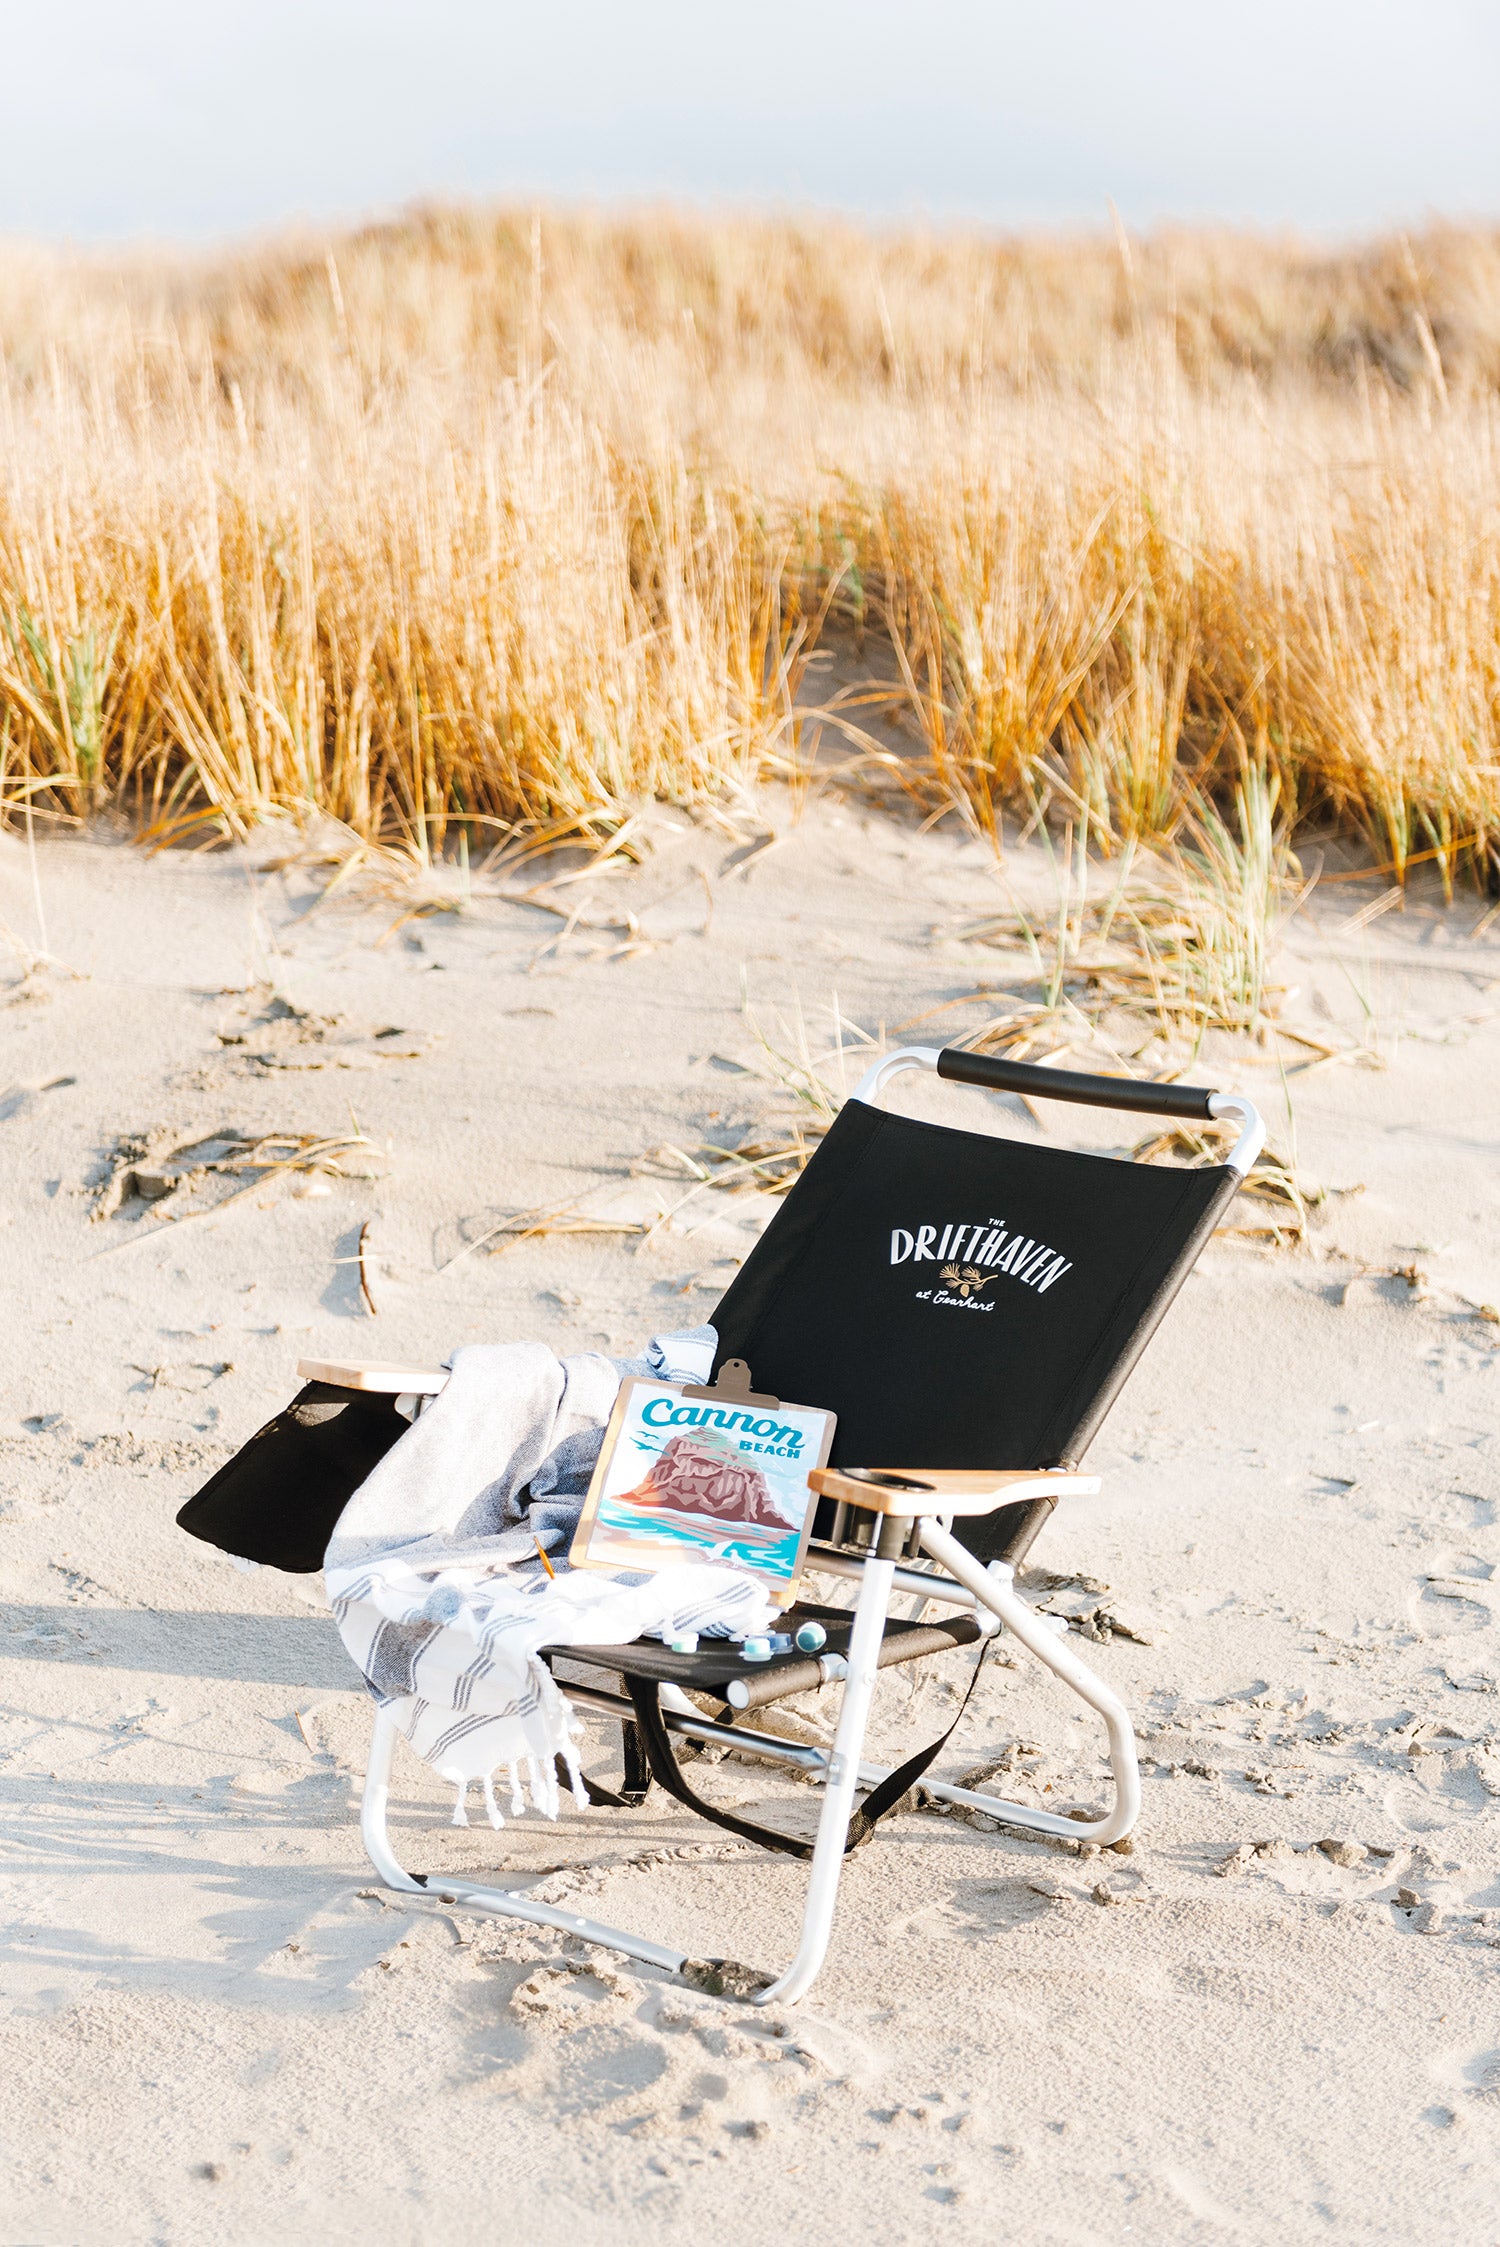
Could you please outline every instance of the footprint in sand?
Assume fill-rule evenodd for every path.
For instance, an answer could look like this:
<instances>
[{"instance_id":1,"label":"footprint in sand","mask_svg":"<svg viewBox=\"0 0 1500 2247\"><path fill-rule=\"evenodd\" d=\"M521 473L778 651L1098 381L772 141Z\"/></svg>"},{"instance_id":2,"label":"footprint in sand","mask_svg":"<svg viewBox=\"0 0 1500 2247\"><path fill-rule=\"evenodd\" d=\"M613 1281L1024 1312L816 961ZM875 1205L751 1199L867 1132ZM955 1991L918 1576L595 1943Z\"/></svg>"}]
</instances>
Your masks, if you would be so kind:
<instances>
[{"instance_id":1,"label":"footprint in sand","mask_svg":"<svg viewBox=\"0 0 1500 2247\"><path fill-rule=\"evenodd\" d=\"M1452 2118L1488 2122L1500 2129L1500 2046L1483 2046L1455 2051L1437 2065L1434 2072L1444 2094Z\"/></svg>"},{"instance_id":2,"label":"footprint in sand","mask_svg":"<svg viewBox=\"0 0 1500 2247\"><path fill-rule=\"evenodd\" d=\"M64 1089L75 1085L78 1079L71 1075L55 1075L49 1078L31 1080L9 1086L0 1091L0 1123L26 1113L36 1105L43 1094Z\"/></svg>"},{"instance_id":3,"label":"footprint in sand","mask_svg":"<svg viewBox=\"0 0 1500 2247\"><path fill-rule=\"evenodd\" d=\"M604 1963L566 1961L560 1964L540 1966L517 1986L509 2000L511 2010L530 2023L569 2030L581 2022L621 2016L637 2004L640 1991Z\"/></svg>"},{"instance_id":4,"label":"footprint in sand","mask_svg":"<svg viewBox=\"0 0 1500 2247\"><path fill-rule=\"evenodd\" d=\"M1495 1798L1486 1782L1492 1776L1489 1766L1471 1751L1452 1758L1431 1758L1432 1776L1428 1777L1429 1759L1424 1759L1420 1771L1388 1788L1381 1800L1382 1813L1393 1824L1414 1836L1439 1834L1458 1817L1472 1817L1494 1812Z\"/></svg>"},{"instance_id":5,"label":"footprint in sand","mask_svg":"<svg viewBox=\"0 0 1500 2247\"><path fill-rule=\"evenodd\" d=\"M526 2034L529 2053L512 2082L551 2110L602 2116L631 2140L673 2140L684 2158L740 2139L747 2143L768 2136L779 2119L803 2117L829 2094L867 2085L880 2068L872 2048L839 2025L813 2016L746 2015L745 2009L619 1972L605 1960L561 1957L536 1966L512 1991L508 2010Z\"/></svg>"},{"instance_id":6,"label":"footprint in sand","mask_svg":"<svg viewBox=\"0 0 1500 2247\"><path fill-rule=\"evenodd\" d=\"M1494 1565L1475 1554L1461 1551L1442 1558L1417 1585L1412 1600L1412 1621L1424 1637L1442 1637L1486 1628L1493 1619Z\"/></svg>"}]
</instances>

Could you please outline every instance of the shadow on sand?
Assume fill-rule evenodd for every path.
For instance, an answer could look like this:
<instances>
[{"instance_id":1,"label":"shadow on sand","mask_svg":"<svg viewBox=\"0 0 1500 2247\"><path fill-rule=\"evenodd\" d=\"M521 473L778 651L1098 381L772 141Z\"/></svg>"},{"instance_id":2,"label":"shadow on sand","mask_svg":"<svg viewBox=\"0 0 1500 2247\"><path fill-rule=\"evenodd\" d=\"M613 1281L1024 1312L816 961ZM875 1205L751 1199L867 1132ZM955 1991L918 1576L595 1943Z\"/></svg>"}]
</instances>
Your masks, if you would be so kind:
<instances>
[{"instance_id":1,"label":"shadow on sand","mask_svg":"<svg viewBox=\"0 0 1500 2247\"><path fill-rule=\"evenodd\" d=\"M0 1611L0 1658L103 1664L124 1670L218 1681L259 1682L304 1687L349 1690L360 1687L360 1676L343 1646L331 1617L293 1616L7 1603Z\"/></svg>"}]
</instances>

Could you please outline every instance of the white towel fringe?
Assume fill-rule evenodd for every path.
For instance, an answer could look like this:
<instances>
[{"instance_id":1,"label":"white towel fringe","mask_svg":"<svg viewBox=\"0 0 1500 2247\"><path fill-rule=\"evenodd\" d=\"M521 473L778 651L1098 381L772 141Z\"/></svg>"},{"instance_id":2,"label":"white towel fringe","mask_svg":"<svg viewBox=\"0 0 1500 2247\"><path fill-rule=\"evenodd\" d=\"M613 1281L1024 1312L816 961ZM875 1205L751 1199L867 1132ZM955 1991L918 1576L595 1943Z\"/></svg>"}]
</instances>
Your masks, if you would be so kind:
<instances>
[{"instance_id":1,"label":"white towel fringe","mask_svg":"<svg viewBox=\"0 0 1500 2247\"><path fill-rule=\"evenodd\" d=\"M582 1811L591 1807L577 1755L571 1744L561 1750L568 1774L574 1803Z\"/></svg>"}]
</instances>

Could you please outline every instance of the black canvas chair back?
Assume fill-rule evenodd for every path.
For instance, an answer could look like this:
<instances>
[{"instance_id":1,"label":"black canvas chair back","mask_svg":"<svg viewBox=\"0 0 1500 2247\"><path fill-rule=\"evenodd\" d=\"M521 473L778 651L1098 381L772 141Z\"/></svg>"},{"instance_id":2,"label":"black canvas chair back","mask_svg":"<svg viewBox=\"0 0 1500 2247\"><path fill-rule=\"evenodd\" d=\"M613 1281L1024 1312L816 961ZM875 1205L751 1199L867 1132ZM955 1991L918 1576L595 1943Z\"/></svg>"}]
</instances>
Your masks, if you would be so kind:
<instances>
[{"instance_id":1,"label":"black canvas chair back","mask_svg":"<svg viewBox=\"0 0 1500 2247\"><path fill-rule=\"evenodd\" d=\"M847 1103L715 1312L721 1358L744 1358L759 1388L839 1414L831 1464L847 1468L1033 1469L1076 1464L1240 1181L1236 1169L1157 1167L920 1122L855 1099ZM1061 1080L1061 1097L1145 1108L1206 1115L1207 1092L1035 1070L964 1053L923 1056L945 1076L1003 1090L1007 1075L1033 1093L1040 1077ZM1018 1522L1003 1512L966 1525L974 1551L1013 1558Z\"/></svg>"}]
</instances>

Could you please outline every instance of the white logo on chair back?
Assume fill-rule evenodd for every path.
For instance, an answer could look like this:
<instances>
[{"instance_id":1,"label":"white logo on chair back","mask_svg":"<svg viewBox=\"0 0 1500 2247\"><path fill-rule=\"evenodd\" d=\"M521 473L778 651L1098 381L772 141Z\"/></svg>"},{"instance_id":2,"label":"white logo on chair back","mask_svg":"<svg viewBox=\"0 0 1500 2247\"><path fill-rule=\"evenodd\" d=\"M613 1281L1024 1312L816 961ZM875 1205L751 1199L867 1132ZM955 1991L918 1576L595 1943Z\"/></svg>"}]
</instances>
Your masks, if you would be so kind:
<instances>
[{"instance_id":1,"label":"white logo on chair back","mask_svg":"<svg viewBox=\"0 0 1500 2247\"><path fill-rule=\"evenodd\" d=\"M1070 1261L1046 1244L1010 1230L999 1220L989 1219L979 1223L965 1222L892 1229L889 1258L892 1266L933 1264L939 1267L934 1284L917 1288L916 1299L947 1307L986 1312L994 1310L996 1298L988 1293L993 1282L1004 1275L1042 1294L1074 1268Z\"/></svg>"}]
</instances>

